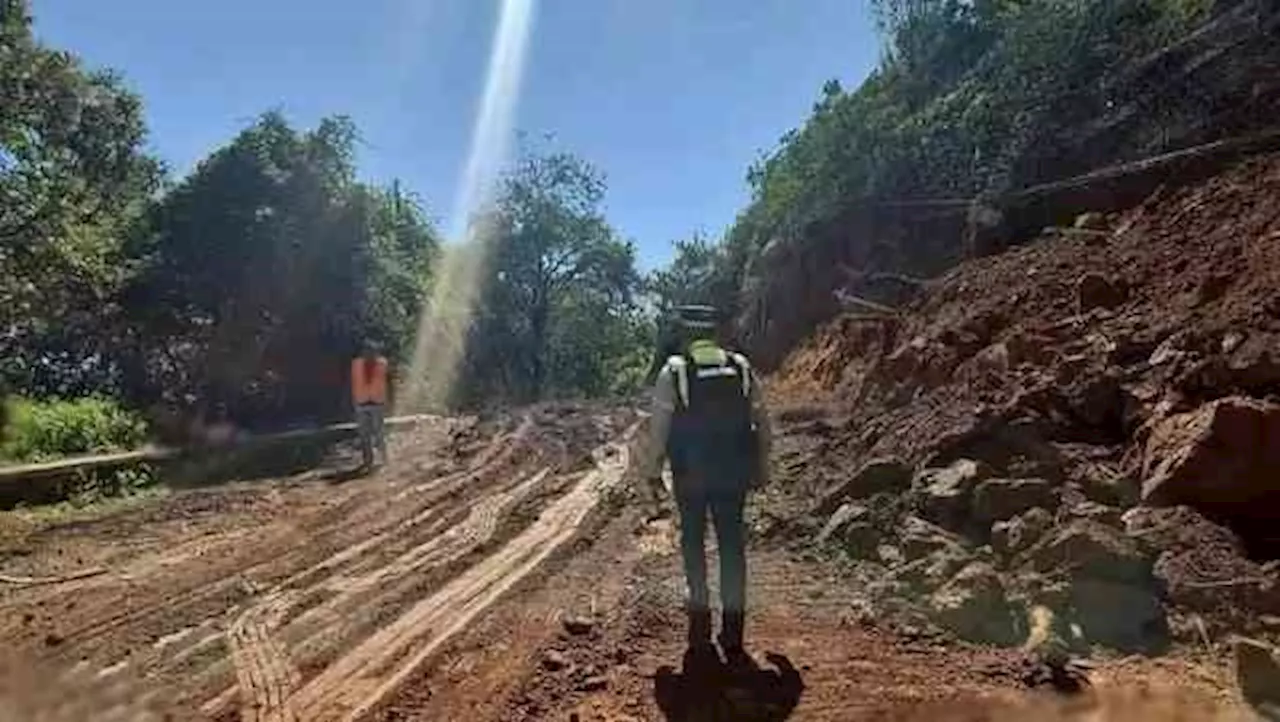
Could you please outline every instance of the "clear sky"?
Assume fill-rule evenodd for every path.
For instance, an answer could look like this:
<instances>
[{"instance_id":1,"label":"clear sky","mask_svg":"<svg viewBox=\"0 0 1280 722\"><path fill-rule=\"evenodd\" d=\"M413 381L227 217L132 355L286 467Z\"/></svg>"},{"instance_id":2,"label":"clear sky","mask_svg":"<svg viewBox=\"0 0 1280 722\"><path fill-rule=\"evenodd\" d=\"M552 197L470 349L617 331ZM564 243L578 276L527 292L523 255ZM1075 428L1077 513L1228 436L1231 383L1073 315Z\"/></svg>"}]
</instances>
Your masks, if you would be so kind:
<instances>
[{"instance_id":1,"label":"clear sky","mask_svg":"<svg viewBox=\"0 0 1280 722\"><path fill-rule=\"evenodd\" d=\"M746 167L806 117L825 79L838 78L848 87L860 81L874 65L880 50L865 3L858 0L540 0L514 126L536 138L552 133L554 147L575 152L600 168L608 178L607 213L620 232L636 242L645 268L668 260L671 242L699 230L717 236L747 201ZM486 69L499 0L217 0L33 0L36 31L41 40L81 55L90 65L115 67L145 99L152 149L181 173L265 110L276 108L304 127L329 114L347 114L357 122L364 140L360 161L362 176L384 182L396 177L418 194L444 228L465 159Z\"/></svg>"}]
</instances>

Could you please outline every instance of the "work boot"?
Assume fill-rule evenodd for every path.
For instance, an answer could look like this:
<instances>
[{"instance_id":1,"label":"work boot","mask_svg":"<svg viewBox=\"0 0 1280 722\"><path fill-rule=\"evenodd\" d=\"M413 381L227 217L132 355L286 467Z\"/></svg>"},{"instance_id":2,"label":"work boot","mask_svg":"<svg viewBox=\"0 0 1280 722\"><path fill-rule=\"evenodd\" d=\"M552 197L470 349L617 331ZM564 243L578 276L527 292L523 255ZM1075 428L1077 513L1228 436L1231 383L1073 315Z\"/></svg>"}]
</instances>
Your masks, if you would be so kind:
<instances>
[{"instance_id":1,"label":"work boot","mask_svg":"<svg viewBox=\"0 0 1280 722\"><path fill-rule=\"evenodd\" d=\"M743 646L745 615L743 611L730 611L726 610L722 614L719 642L721 647L730 666L735 666L749 660Z\"/></svg>"},{"instance_id":2,"label":"work boot","mask_svg":"<svg viewBox=\"0 0 1280 722\"><path fill-rule=\"evenodd\" d=\"M687 610L688 618L688 645L690 649L701 649L711 646L712 619L710 610L705 608L695 608L691 607Z\"/></svg>"},{"instance_id":3,"label":"work boot","mask_svg":"<svg viewBox=\"0 0 1280 722\"><path fill-rule=\"evenodd\" d=\"M688 612L688 647L682 660L685 673L697 676L707 674L716 668L720 662L719 656L711 640L712 622L710 609L696 609L690 608Z\"/></svg>"}]
</instances>

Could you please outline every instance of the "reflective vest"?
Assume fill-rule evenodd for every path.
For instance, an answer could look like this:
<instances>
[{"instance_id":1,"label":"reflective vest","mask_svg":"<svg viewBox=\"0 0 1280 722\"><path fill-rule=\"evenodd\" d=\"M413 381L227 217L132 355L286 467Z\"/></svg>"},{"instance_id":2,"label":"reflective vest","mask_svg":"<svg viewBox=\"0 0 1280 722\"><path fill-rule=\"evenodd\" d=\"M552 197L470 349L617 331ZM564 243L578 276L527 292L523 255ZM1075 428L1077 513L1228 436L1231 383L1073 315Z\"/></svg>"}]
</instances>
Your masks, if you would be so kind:
<instances>
[{"instance_id":1,"label":"reflective vest","mask_svg":"<svg viewBox=\"0 0 1280 722\"><path fill-rule=\"evenodd\" d=\"M737 488L747 483L755 461L755 435L751 412L751 374L749 362L742 355L726 351L712 342L703 340L692 343L683 354L670 357L666 363L676 391L676 404L668 437L668 454L674 475L696 477L704 488Z\"/></svg>"},{"instance_id":2,"label":"reflective vest","mask_svg":"<svg viewBox=\"0 0 1280 722\"><path fill-rule=\"evenodd\" d=\"M353 402L357 405L370 404L385 404L387 400L387 387L388 361L383 357L369 359L358 357L351 362L351 385Z\"/></svg>"}]
</instances>

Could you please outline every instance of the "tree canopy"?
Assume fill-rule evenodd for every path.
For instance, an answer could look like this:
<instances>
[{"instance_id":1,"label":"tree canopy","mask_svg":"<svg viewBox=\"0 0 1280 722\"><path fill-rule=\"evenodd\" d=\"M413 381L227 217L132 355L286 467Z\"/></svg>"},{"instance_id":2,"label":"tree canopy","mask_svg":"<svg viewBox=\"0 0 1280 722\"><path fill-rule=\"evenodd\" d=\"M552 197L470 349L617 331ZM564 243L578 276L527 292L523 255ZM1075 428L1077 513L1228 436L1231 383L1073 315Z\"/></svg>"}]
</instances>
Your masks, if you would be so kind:
<instances>
[{"instance_id":1,"label":"tree canopy","mask_svg":"<svg viewBox=\"0 0 1280 722\"><path fill-rule=\"evenodd\" d=\"M75 56L36 43L25 1L0 0L0 383L36 394L77 394L113 386L119 377L108 358L120 327L116 295L137 265L124 252L125 239L159 184L161 165L142 150L145 133L140 100L111 72L86 70Z\"/></svg>"},{"instance_id":2,"label":"tree canopy","mask_svg":"<svg viewBox=\"0 0 1280 722\"><path fill-rule=\"evenodd\" d=\"M439 240L417 204L397 188L377 188L355 179L355 127L342 117L324 119L313 131L297 132L277 113L268 113L205 161L155 205L134 250L147 261L144 269L127 291L127 304L135 324L134 388L152 400L176 401L178 393L233 406L236 415L262 418L329 417L342 411L345 365L366 338L379 342L392 358L401 358L411 335Z\"/></svg>"},{"instance_id":3,"label":"tree canopy","mask_svg":"<svg viewBox=\"0 0 1280 722\"><path fill-rule=\"evenodd\" d=\"M606 185L600 173L581 159L565 153L527 153L501 181L494 206L481 221L489 259L469 338L460 397L526 401L548 396L599 395L636 381L649 340L637 297L641 287L632 244L619 238L600 211Z\"/></svg>"}]
</instances>

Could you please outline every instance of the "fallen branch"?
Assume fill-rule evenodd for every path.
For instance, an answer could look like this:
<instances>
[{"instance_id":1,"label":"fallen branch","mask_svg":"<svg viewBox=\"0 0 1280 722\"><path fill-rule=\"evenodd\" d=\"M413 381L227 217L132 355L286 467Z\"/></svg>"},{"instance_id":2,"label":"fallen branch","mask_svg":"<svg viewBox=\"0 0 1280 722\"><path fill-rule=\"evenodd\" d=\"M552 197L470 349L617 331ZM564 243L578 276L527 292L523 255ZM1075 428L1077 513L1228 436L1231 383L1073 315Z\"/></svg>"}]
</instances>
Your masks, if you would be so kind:
<instances>
[{"instance_id":1,"label":"fallen branch","mask_svg":"<svg viewBox=\"0 0 1280 722\"><path fill-rule=\"evenodd\" d=\"M75 572L65 575L49 577L37 577L13 576L0 574L0 583L22 586L32 586L62 583L100 575L107 572L107 568L96 567Z\"/></svg>"}]
</instances>

